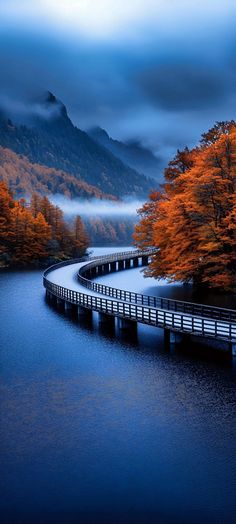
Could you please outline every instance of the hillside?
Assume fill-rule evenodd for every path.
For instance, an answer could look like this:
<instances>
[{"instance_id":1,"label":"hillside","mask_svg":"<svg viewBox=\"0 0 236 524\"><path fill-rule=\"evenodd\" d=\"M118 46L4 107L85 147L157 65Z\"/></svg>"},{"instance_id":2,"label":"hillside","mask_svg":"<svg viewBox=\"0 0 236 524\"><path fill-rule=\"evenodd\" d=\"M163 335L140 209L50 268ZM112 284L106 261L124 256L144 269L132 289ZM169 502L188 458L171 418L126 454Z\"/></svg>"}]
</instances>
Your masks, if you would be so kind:
<instances>
[{"instance_id":1,"label":"hillside","mask_svg":"<svg viewBox=\"0 0 236 524\"><path fill-rule=\"evenodd\" d=\"M5 181L16 197L20 197L28 195L34 192L42 194L62 194L69 197L92 198L103 199L101 198L114 199L115 197L104 193L97 188L88 184L82 180L78 180L75 176L55 169L32 163L24 156L15 153L9 149L4 148L0 146L0 179Z\"/></svg>"},{"instance_id":2,"label":"hillside","mask_svg":"<svg viewBox=\"0 0 236 524\"><path fill-rule=\"evenodd\" d=\"M99 127L95 127L88 131L89 136L95 140L99 144L105 147L114 155L131 168L136 170L137 172L156 179L161 178L160 162L158 158L153 154L151 150L143 146L139 141L135 140L127 142L118 141L111 138L105 130Z\"/></svg>"},{"instance_id":3,"label":"hillside","mask_svg":"<svg viewBox=\"0 0 236 524\"><path fill-rule=\"evenodd\" d=\"M127 166L104 147L97 143L83 131L74 126L67 114L66 107L49 92L46 96L38 105L37 115L32 115L31 121L25 125L16 125L0 113L0 145L28 158L31 163L36 163L74 175L78 180L82 180L89 184L97 187L100 191L120 197L127 195L141 196L146 194L155 186L155 182Z\"/></svg>"}]
</instances>

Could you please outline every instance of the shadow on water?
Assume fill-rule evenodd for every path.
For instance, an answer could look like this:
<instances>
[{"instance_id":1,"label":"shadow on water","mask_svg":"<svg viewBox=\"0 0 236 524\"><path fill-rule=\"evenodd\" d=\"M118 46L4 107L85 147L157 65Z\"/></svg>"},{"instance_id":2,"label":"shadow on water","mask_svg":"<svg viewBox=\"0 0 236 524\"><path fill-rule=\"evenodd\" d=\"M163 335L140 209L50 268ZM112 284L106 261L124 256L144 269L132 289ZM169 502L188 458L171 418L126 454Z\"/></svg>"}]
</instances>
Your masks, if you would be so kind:
<instances>
[{"instance_id":1,"label":"shadow on water","mask_svg":"<svg viewBox=\"0 0 236 524\"><path fill-rule=\"evenodd\" d=\"M219 307L232 309L236 309L236 297L235 293L229 293L221 292L216 290L203 288L195 288L191 285L168 284L158 285L158 281L156 286L145 287L145 294L155 296L159 296L163 298L168 298L176 300L193 302L203 304Z\"/></svg>"}]
</instances>

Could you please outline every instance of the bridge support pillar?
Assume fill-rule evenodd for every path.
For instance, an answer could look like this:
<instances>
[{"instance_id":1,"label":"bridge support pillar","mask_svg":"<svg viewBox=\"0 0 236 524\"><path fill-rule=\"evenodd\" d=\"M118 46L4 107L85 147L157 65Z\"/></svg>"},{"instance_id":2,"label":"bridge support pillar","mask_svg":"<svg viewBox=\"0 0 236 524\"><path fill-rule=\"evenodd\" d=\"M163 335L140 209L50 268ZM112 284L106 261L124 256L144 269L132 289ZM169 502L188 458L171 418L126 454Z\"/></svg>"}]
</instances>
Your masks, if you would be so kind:
<instances>
[{"instance_id":1,"label":"bridge support pillar","mask_svg":"<svg viewBox=\"0 0 236 524\"><path fill-rule=\"evenodd\" d=\"M65 311L76 313L78 312L78 307L77 305L67 301L65 301Z\"/></svg>"},{"instance_id":2,"label":"bridge support pillar","mask_svg":"<svg viewBox=\"0 0 236 524\"><path fill-rule=\"evenodd\" d=\"M82 306L78 306L78 317L82 318L91 319L92 319L92 310L84 307Z\"/></svg>"},{"instance_id":3,"label":"bridge support pillar","mask_svg":"<svg viewBox=\"0 0 236 524\"><path fill-rule=\"evenodd\" d=\"M54 295L50 292L47 290L46 291L46 295L47 301L48 299L51 303L55 304L57 303L57 299L56 299L55 295Z\"/></svg>"},{"instance_id":4,"label":"bridge support pillar","mask_svg":"<svg viewBox=\"0 0 236 524\"><path fill-rule=\"evenodd\" d=\"M129 269L131 266L131 260L130 259L126 259L125 262L125 269Z\"/></svg>"},{"instance_id":5,"label":"bridge support pillar","mask_svg":"<svg viewBox=\"0 0 236 524\"><path fill-rule=\"evenodd\" d=\"M109 272L109 263L107 263L103 265L103 274L108 274Z\"/></svg>"},{"instance_id":6,"label":"bridge support pillar","mask_svg":"<svg viewBox=\"0 0 236 524\"><path fill-rule=\"evenodd\" d=\"M118 270L123 270L124 268L124 261L123 260L119 260L118 263Z\"/></svg>"},{"instance_id":7,"label":"bridge support pillar","mask_svg":"<svg viewBox=\"0 0 236 524\"><path fill-rule=\"evenodd\" d=\"M142 266L147 266L148 264L148 256L142 256Z\"/></svg>"},{"instance_id":8,"label":"bridge support pillar","mask_svg":"<svg viewBox=\"0 0 236 524\"><path fill-rule=\"evenodd\" d=\"M115 317L102 312L99 312L98 314L99 324L105 325L114 326L115 322Z\"/></svg>"},{"instance_id":9,"label":"bridge support pillar","mask_svg":"<svg viewBox=\"0 0 236 524\"><path fill-rule=\"evenodd\" d=\"M115 272L116 270L116 262L111 262L110 265L110 272Z\"/></svg>"},{"instance_id":10,"label":"bridge support pillar","mask_svg":"<svg viewBox=\"0 0 236 524\"><path fill-rule=\"evenodd\" d=\"M96 275L98 276L102 274L102 266L98 265L97 267L96 265Z\"/></svg>"},{"instance_id":11,"label":"bridge support pillar","mask_svg":"<svg viewBox=\"0 0 236 524\"><path fill-rule=\"evenodd\" d=\"M94 267L95 268L91 268L90 271L90 278L92 279L96 277L96 268Z\"/></svg>"},{"instance_id":12,"label":"bridge support pillar","mask_svg":"<svg viewBox=\"0 0 236 524\"><path fill-rule=\"evenodd\" d=\"M164 345L167 350L170 348L170 330L168 329L164 329Z\"/></svg>"},{"instance_id":13,"label":"bridge support pillar","mask_svg":"<svg viewBox=\"0 0 236 524\"><path fill-rule=\"evenodd\" d=\"M139 258L137 257L133 259L133 267L135 267L135 268L139 266Z\"/></svg>"},{"instance_id":14,"label":"bridge support pillar","mask_svg":"<svg viewBox=\"0 0 236 524\"><path fill-rule=\"evenodd\" d=\"M57 297L57 306L61 308L65 308L65 301L62 299Z\"/></svg>"},{"instance_id":15,"label":"bridge support pillar","mask_svg":"<svg viewBox=\"0 0 236 524\"><path fill-rule=\"evenodd\" d=\"M137 332L137 321L129 320L131 319L122 318L118 318L118 323L119 329L124 330L128 330L133 332Z\"/></svg>"},{"instance_id":16,"label":"bridge support pillar","mask_svg":"<svg viewBox=\"0 0 236 524\"><path fill-rule=\"evenodd\" d=\"M229 350L232 356L232 357L236 357L236 339L235 341L231 341L229 344Z\"/></svg>"},{"instance_id":17,"label":"bridge support pillar","mask_svg":"<svg viewBox=\"0 0 236 524\"><path fill-rule=\"evenodd\" d=\"M176 344L181 343L183 339L183 337L182 333L172 331L169 329L164 329L164 344L166 348L166 349L170 349L172 347Z\"/></svg>"}]
</instances>

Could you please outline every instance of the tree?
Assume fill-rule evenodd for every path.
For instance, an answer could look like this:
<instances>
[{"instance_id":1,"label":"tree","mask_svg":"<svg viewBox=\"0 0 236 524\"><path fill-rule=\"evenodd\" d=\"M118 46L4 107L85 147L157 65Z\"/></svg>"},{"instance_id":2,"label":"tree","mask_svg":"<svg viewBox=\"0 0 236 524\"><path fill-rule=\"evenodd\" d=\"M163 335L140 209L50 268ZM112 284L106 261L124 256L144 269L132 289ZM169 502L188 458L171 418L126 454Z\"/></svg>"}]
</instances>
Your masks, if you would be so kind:
<instances>
[{"instance_id":1,"label":"tree","mask_svg":"<svg viewBox=\"0 0 236 524\"><path fill-rule=\"evenodd\" d=\"M169 162L168 166L165 170L164 172L165 178L167 181L174 181L179 175L184 173L193 166L194 158L194 152L189 150L187 147L183 150L177 150L176 157L175 155L174 159Z\"/></svg>"},{"instance_id":2,"label":"tree","mask_svg":"<svg viewBox=\"0 0 236 524\"><path fill-rule=\"evenodd\" d=\"M72 241L73 239L72 246L72 256L77 257L78 257L82 256L88 247L89 244L88 237L84 224L80 216L78 215L75 220L73 230Z\"/></svg>"},{"instance_id":3,"label":"tree","mask_svg":"<svg viewBox=\"0 0 236 524\"><path fill-rule=\"evenodd\" d=\"M47 256L47 244L51 236L51 229L45 220L42 214L40 213L34 218L29 209L25 208L23 202L16 202L12 212L12 219L14 235L14 240L11 247L11 263L14 265L36 265Z\"/></svg>"},{"instance_id":4,"label":"tree","mask_svg":"<svg viewBox=\"0 0 236 524\"><path fill-rule=\"evenodd\" d=\"M0 265L4 265L9 263L9 252L11 244L13 239L12 222L12 209L14 206L14 201L10 192L9 191L7 186L5 182L0 182Z\"/></svg>"},{"instance_id":5,"label":"tree","mask_svg":"<svg viewBox=\"0 0 236 524\"><path fill-rule=\"evenodd\" d=\"M138 246L142 248L153 245L157 247L157 251L146 273L158 278L164 277L172 281L192 281L226 289L236 289L236 125L231 122L227 125L221 123L214 128L214 132L210 133L200 147L192 151L192 160L189 166L165 184L162 193L145 205L140 212L141 220L135 231L135 240Z\"/></svg>"},{"instance_id":6,"label":"tree","mask_svg":"<svg viewBox=\"0 0 236 524\"><path fill-rule=\"evenodd\" d=\"M205 133L202 134L201 143L203 147L208 146L215 143L222 135L228 135L235 130L236 126L236 122L233 120L229 121L222 121L216 122L216 123L210 130Z\"/></svg>"},{"instance_id":7,"label":"tree","mask_svg":"<svg viewBox=\"0 0 236 524\"><path fill-rule=\"evenodd\" d=\"M88 246L88 238L81 218L77 217L75 227L70 227L64 220L63 213L59 207L55 206L45 197L41 197L35 193L32 196L30 206L23 198L18 201L14 199L5 182L0 182L0 265L4 267L9 266L37 266L42 263L52 262L59 259L65 259L74 256L82 256Z\"/></svg>"}]
</instances>

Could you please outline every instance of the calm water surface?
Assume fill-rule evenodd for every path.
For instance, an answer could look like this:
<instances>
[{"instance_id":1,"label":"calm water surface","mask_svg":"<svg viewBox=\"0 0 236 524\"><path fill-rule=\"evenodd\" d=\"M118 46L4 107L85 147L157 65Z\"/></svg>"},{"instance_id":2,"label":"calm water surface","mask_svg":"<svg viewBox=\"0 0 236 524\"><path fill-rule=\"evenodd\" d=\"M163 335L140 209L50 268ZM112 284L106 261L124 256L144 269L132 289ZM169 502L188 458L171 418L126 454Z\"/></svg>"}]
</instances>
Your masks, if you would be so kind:
<instances>
[{"instance_id":1,"label":"calm water surface","mask_svg":"<svg viewBox=\"0 0 236 524\"><path fill-rule=\"evenodd\" d=\"M232 524L236 522L236 481L235 364L227 360L205 358L205 349L194 353L191 346L187 351L164 352L162 330L143 326L139 328L137 339L126 334L111 333L98 325L95 314L93 324L76 320L50 307L45 301L41 271L0 273L1 363L1 523L6 524L49 524L93 523L212 524ZM133 286L140 291L155 289L151 281L143 281L136 269L108 277L119 287ZM161 294L181 292L168 288Z\"/></svg>"}]
</instances>

